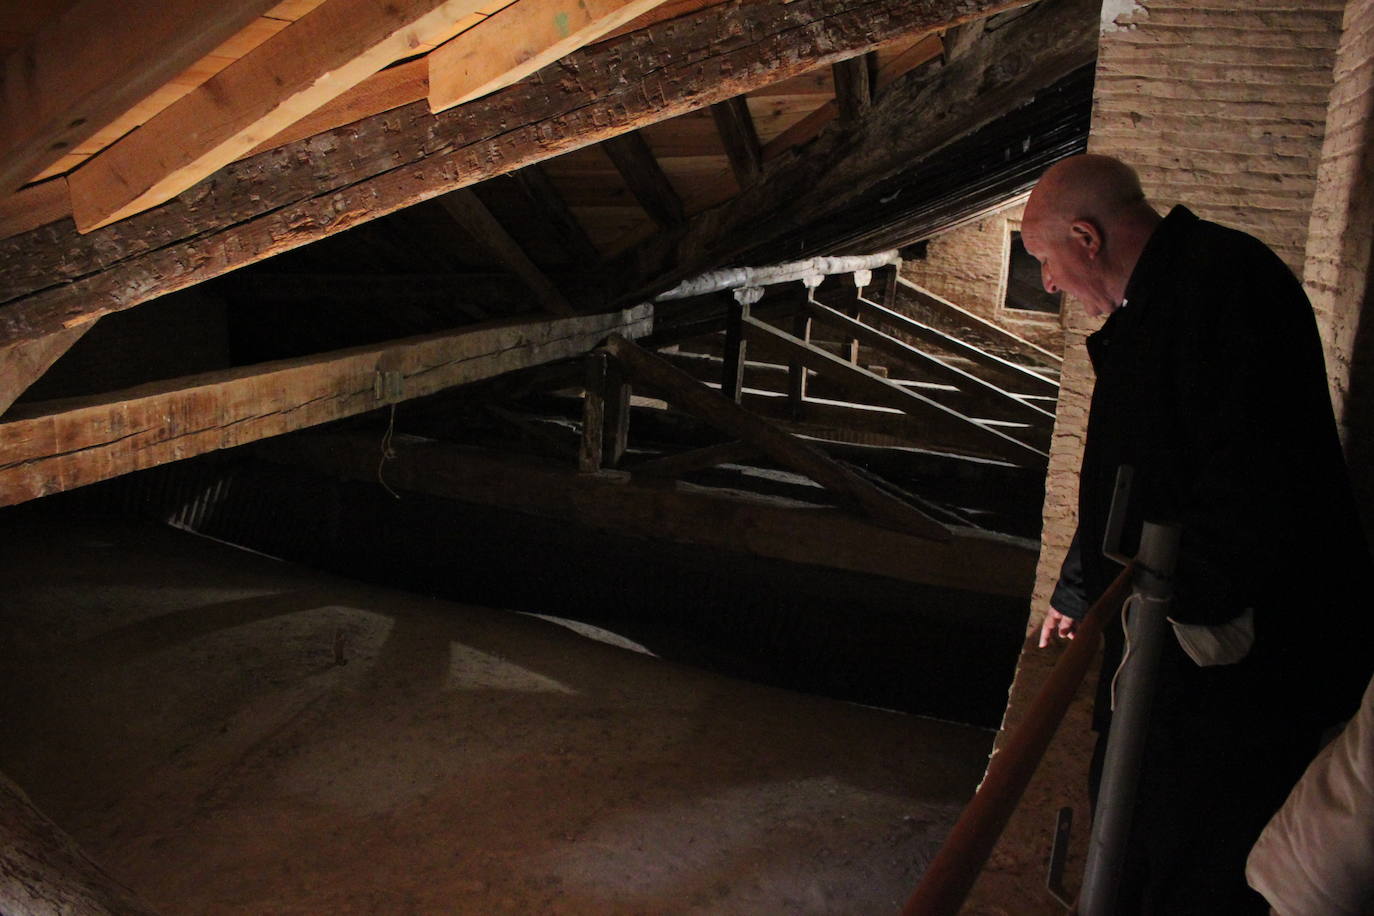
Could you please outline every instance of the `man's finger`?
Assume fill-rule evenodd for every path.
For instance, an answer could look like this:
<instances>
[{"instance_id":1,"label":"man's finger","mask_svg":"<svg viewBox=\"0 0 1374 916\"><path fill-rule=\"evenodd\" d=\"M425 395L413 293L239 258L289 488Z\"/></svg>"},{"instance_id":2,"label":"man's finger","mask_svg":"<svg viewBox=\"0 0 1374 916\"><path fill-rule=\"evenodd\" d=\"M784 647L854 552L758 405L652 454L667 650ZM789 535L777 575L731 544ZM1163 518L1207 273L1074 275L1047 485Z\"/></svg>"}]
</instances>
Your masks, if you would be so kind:
<instances>
[{"instance_id":1,"label":"man's finger","mask_svg":"<svg viewBox=\"0 0 1374 916\"><path fill-rule=\"evenodd\" d=\"M1042 625L1038 644L1039 648L1046 648L1049 644L1051 634L1056 627L1057 623L1056 618L1058 615L1052 610L1047 612Z\"/></svg>"}]
</instances>

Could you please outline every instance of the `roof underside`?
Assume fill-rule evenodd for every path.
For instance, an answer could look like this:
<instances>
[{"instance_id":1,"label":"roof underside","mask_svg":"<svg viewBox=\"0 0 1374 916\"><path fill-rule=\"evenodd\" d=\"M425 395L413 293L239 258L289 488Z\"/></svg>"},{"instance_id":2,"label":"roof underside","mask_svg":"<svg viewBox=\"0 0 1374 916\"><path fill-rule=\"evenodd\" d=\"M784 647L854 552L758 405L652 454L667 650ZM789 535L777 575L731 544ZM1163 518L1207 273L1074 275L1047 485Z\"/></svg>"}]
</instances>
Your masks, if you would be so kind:
<instances>
[{"instance_id":1,"label":"roof underside","mask_svg":"<svg viewBox=\"0 0 1374 916\"><path fill-rule=\"evenodd\" d=\"M211 16L194 0L165 3L145 16L110 0L52 0L0 13L4 116L0 160L0 408L7 412L6 502L15 502L155 464L297 429L584 353L611 332L670 346L725 325L718 297L661 304L650 322L634 307L708 269L888 250L931 236L1023 192L1047 163L1085 146L1098 15L1091 0L793 0L636 0L606 3L313 0L223 2ZM984 424L970 453L1000 458L1022 447ZM550 391L569 381L554 370L522 389Z\"/></svg>"}]
</instances>

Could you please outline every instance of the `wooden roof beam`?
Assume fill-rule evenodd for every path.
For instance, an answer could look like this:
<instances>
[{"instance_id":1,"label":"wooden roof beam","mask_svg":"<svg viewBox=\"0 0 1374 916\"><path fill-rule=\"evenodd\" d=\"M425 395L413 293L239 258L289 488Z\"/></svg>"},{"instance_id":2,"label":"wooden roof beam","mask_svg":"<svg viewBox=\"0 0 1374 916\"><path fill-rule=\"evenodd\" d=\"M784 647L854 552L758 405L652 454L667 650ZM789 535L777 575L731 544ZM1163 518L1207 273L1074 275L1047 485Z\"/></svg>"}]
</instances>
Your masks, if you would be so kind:
<instances>
[{"instance_id":1,"label":"wooden roof beam","mask_svg":"<svg viewBox=\"0 0 1374 916\"><path fill-rule=\"evenodd\" d=\"M540 163L533 163L511 174L511 178L519 185L527 201L563 244L571 257L589 271L601 264L603 257Z\"/></svg>"},{"instance_id":2,"label":"wooden roof beam","mask_svg":"<svg viewBox=\"0 0 1374 916\"><path fill-rule=\"evenodd\" d=\"M438 200L455 221L484 246L528 287L545 310L558 315L572 315L577 311L557 286L528 256L524 250L469 187L449 192Z\"/></svg>"},{"instance_id":3,"label":"wooden roof beam","mask_svg":"<svg viewBox=\"0 0 1374 916\"><path fill-rule=\"evenodd\" d=\"M17 399L86 333L96 322L88 322L38 340L18 343L0 350L0 416L4 415Z\"/></svg>"},{"instance_id":4,"label":"wooden roof beam","mask_svg":"<svg viewBox=\"0 0 1374 916\"><path fill-rule=\"evenodd\" d=\"M1033 100L1037 92L1095 59L1097 49L1096 0L1063 0L1034 6L1010 27L988 34L974 50L926 80L897 82L880 96L867 115L848 130L827 132L803 150L794 150L769 164L760 180L727 203L696 214L681 231L660 233L627 254L617 275L640 281L626 293L630 300L663 290L716 264L748 260L751 252L803 227L820 224L861 197L869 188L997 119L1004 112Z\"/></svg>"},{"instance_id":5,"label":"wooden roof beam","mask_svg":"<svg viewBox=\"0 0 1374 916\"><path fill-rule=\"evenodd\" d=\"M583 49L558 62L559 72L576 78L533 79L434 116L421 101L226 167L197 192L81 238L69 223L57 222L0 242L0 343L32 339L203 281L447 192L754 89L919 31L1021 4L1016 0L797 0L789 4L722 4ZM637 52L672 40L681 53L662 58Z\"/></svg>"},{"instance_id":6,"label":"wooden roof beam","mask_svg":"<svg viewBox=\"0 0 1374 916\"><path fill-rule=\"evenodd\" d=\"M207 4L198 0L167 0L135 2L128 0L81 0L47 23L24 47L7 54L0 64L0 198L9 195L42 171L270 9L279 0L228 0ZM121 31L117 40L110 35L116 23Z\"/></svg>"},{"instance_id":7,"label":"wooden roof beam","mask_svg":"<svg viewBox=\"0 0 1374 916\"><path fill-rule=\"evenodd\" d=\"M521 0L494 14L478 26L453 38L429 55L429 109L436 113L511 85L662 4L666 0Z\"/></svg>"},{"instance_id":8,"label":"wooden roof beam","mask_svg":"<svg viewBox=\"0 0 1374 916\"><path fill-rule=\"evenodd\" d=\"M170 380L91 397L20 405L11 412L15 418L0 424L0 505L11 505L168 462L324 423L510 371L587 353L612 332L636 338L652 331L651 305L620 312L543 321L503 322L365 347Z\"/></svg>"},{"instance_id":9,"label":"wooden roof beam","mask_svg":"<svg viewBox=\"0 0 1374 916\"><path fill-rule=\"evenodd\" d=\"M736 96L711 106L712 115L719 135L739 187L744 188L756 180L761 171L763 162L762 149L751 114L744 96Z\"/></svg>"},{"instance_id":10,"label":"wooden roof beam","mask_svg":"<svg viewBox=\"0 0 1374 916\"><path fill-rule=\"evenodd\" d=\"M840 113L839 100L829 100L810 114L795 123L772 139L762 148L762 157L766 162L789 149L814 137ZM929 61L941 56L941 39L935 35L929 35L913 45L880 69L871 84L870 101L900 77Z\"/></svg>"},{"instance_id":11,"label":"wooden roof beam","mask_svg":"<svg viewBox=\"0 0 1374 916\"><path fill-rule=\"evenodd\" d=\"M680 226L685 220L685 210L681 199L658 163L646 140L636 131L607 139L602 146L636 200L655 223L664 228Z\"/></svg>"},{"instance_id":12,"label":"wooden roof beam","mask_svg":"<svg viewBox=\"0 0 1374 916\"><path fill-rule=\"evenodd\" d=\"M74 215L79 230L87 232L169 200L280 131L421 45L447 38L459 22L483 6L484 0L328 0L79 167L69 178Z\"/></svg>"}]
</instances>

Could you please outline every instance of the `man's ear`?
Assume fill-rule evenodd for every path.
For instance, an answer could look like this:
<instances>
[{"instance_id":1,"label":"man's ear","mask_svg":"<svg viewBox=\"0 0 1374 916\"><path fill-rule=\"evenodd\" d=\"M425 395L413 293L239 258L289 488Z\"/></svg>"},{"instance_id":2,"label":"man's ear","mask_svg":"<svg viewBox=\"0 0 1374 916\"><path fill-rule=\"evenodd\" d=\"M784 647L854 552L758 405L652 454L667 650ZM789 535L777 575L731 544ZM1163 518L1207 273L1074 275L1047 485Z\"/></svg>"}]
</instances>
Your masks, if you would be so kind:
<instances>
[{"instance_id":1,"label":"man's ear","mask_svg":"<svg viewBox=\"0 0 1374 916\"><path fill-rule=\"evenodd\" d=\"M1096 223L1090 220L1078 220L1070 224L1070 236L1074 244L1082 247L1090 258L1095 258L1101 251L1103 240L1102 234Z\"/></svg>"}]
</instances>

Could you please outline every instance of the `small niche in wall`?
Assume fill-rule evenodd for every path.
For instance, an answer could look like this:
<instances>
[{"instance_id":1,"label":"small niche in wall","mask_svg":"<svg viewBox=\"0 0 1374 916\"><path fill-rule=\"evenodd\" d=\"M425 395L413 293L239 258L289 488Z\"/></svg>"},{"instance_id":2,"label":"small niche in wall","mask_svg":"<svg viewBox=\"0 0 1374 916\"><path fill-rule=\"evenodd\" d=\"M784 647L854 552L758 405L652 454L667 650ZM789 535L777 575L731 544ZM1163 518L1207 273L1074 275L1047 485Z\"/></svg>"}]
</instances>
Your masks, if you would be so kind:
<instances>
[{"instance_id":1,"label":"small niche in wall","mask_svg":"<svg viewBox=\"0 0 1374 916\"><path fill-rule=\"evenodd\" d=\"M1046 314L1059 314L1062 303L1062 293L1049 293L1044 290L1041 281L1041 269L1038 261L1026 251L1019 231L1011 230L1004 308Z\"/></svg>"}]
</instances>

